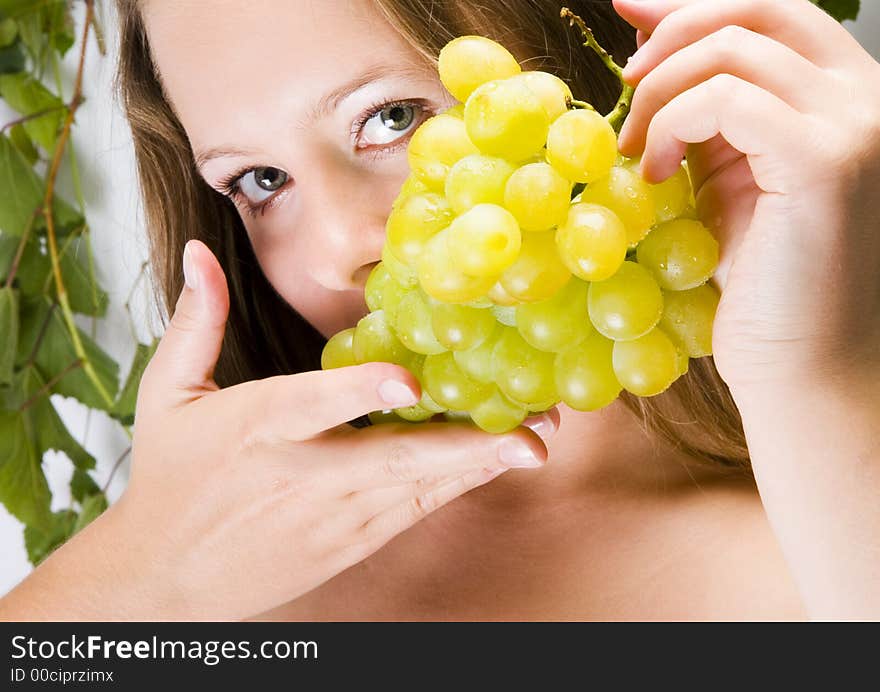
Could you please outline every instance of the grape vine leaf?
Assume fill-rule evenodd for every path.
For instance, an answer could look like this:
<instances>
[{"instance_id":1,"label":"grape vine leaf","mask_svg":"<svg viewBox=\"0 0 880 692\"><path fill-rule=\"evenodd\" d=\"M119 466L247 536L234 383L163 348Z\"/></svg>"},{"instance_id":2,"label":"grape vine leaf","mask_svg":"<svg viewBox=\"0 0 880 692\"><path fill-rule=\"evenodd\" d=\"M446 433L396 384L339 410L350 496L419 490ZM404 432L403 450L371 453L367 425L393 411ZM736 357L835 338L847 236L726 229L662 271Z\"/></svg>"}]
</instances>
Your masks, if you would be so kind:
<instances>
[{"instance_id":1,"label":"grape vine leaf","mask_svg":"<svg viewBox=\"0 0 880 692\"><path fill-rule=\"evenodd\" d=\"M105 496L101 493L90 495L83 500L82 504L82 508L73 527L73 533L75 534L90 523L102 513L106 510L108 505Z\"/></svg>"},{"instance_id":2,"label":"grape vine leaf","mask_svg":"<svg viewBox=\"0 0 880 692\"><path fill-rule=\"evenodd\" d=\"M132 425L134 421L137 393L144 370L157 349L160 340L156 338L149 344L138 343L126 381L118 398L109 414L118 420L124 425Z\"/></svg>"},{"instance_id":3,"label":"grape vine leaf","mask_svg":"<svg viewBox=\"0 0 880 692\"><path fill-rule=\"evenodd\" d=\"M19 151L5 135L0 134L0 190L3 190L3 204L0 204L0 231L19 237L24 231L35 209L42 203L43 191L39 178Z\"/></svg>"},{"instance_id":4,"label":"grape vine leaf","mask_svg":"<svg viewBox=\"0 0 880 692\"><path fill-rule=\"evenodd\" d=\"M17 289L5 286L0 289L0 385L8 385L12 383L13 377L13 369L17 347L19 330L19 302Z\"/></svg>"},{"instance_id":5,"label":"grape vine leaf","mask_svg":"<svg viewBox=\"0 0 880 692\"><path fill-rule=\"evenodd\" d=\"M22 124L17 124L12 127L9 132L10 139L13 144L23 156L28 163L33 166L39 158L39 153L33 144L32 140L27 134Z\"/></svg>"},{"instance_id":6,"label":"grape vine leaf","mask_svg":"<svg viewBox=\"0 0 880 692\"><path fill-rule=\"evenodd\" d=\"M13 19L8 17L0 21L0 47L7 47L13 44L18 35L18 31L16 23Z\"/></svg>"},{"instance_id":7,"label":"grape vine leaf","mask_svg":"<svg viewBox=\"0 0 880 692\"><path fill-rule=\"evenodd\" d=\"M77 501L81 503L90 495L96 494L101 492L101 490L87 471L75 467L70 485L72 497Z\"/></svg>"},{"instance_id":8,"label":"grape vine leaf","mask_svg":"<svg viewBox=\"0 0 880 692\"><path fill-rule=\"evenodd\" d=\"M26 525L24 533L25 545L30 562L36 566L46 558L51 552L62 544L73 534L77 520L77 514L72 510L65 510L52 513L47 526L40 528Z\"/></svg>"},{"instance_id":9,"label":"grape vine leaf","mask_svg":"<svg viewBox=\"0 0 880 692\"><path fill-rule=\"evenodd\" d=\"M860 0L810 0L815 4L824 10L838 21L851 20L857 19L860 9Z\"/></svg>"},{"instance_id":10,"label":"grape vine leaf","mask_svg":"<svg viewBox=\"0 0 880 692\"><path fill-rule=\"evenodd\" d=\"M39 337L40 341L35 357L35 362L39 370L47 379L61 373L74 363L77 357L73 342L60 310L44 296L34 297L23 296L21 300L20 337L16 360L18 364L26 362ZM108 355L81 329L77 327L78 337L100 383L110 400L106 400L81 366L72 369L53 385L51 392L75 398L88 407L106 411L112 407L118 390L118 364Z\"/></svg>"},{"instance_id":11,"label":"grape vine leaf","mask_svg":"<svg viewBox=\"0 0 880 692\"><path fill-rule=\"evenodd\" d=\"M25 67L25 57L17 43L11 45L0 48L0 74L7 74L21 72Z\"/></svg>"},{"instance_id":12,"label":"grape vine leaf","mask_svg":"<svg viewBox=\"0 0 880 692\"><path fill-rule=\"evenodd\" d=\"M0 75L0 95L12 109L24 116L44 111L49 111L41 116L27 120L22 124L28 135L48 152L54 151L55 144L64 116L64 105L60 98L51 92L41 83L26 73Z\"/></svg>"}]
</instances>

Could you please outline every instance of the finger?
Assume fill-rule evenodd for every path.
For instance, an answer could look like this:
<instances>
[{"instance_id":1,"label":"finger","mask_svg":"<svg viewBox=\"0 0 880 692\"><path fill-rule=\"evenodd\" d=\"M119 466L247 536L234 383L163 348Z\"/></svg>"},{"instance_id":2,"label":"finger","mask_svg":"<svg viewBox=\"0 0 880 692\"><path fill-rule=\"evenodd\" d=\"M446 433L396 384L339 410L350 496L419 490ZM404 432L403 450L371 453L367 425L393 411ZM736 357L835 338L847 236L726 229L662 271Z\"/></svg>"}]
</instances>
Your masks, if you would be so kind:
<instances>
[{"instance_id":1,"label":"finger","mask_svg":"<svg viewBox=\"0 0 880 692\"><path fill-rule=\"evenodd\" d=\"M522 425L528 428L538 435L546 444L559 428L560 422L560 415L558 409L554 406L546 411L529 417L524 420Z\"/></svg>"},{"instance_id":2,"label":"finger","mask_svg":"<svg viewBox=\"0 0 880 692\"><path fill-rule=\"evenodd\" d=\"M323 371L312 371L290 375L281 375L244 383L223 391L224 402L222 407L245 428L243 435L252 441L260 440L269 443L298 442L307 440L372 411L415 405L420 399L421 392L418 380L405 368L396 364L381 362L371 362ZM348 455L343 449L339 454Z\"/></svg>"},{"instance_id":3,"label":"finger","mask_svg":"<svg viewBox=\"0 0 880 692\"><path fill-rule=\"evenodd\" d=\"M717 74L731 74L774 94L800 112L813 112L828 102L814 97L817 92L828 95L828 100L832 101L830 77L822 70L786 46L765 36L737 26L728 26L674 53L643 78L636 89L631 109L620 136L619 144L621 152L634 157L644 148L648 126L655 113L677 95L707 80Z\"/></svg>"},{"instance_id":4,"label":"finger","mask_svg":"<svg viewBox=\"0 0 880 692\"><path fill-rule=\"evenodd\" d=\"M744 157L743 153L735 149L720 135L716 136L702 143L688 147L687 154L688 168L695 196L697 195L704 182L719 171Z\"/></svg>"},{"instance_id":5,"label":"finger","mask_svg":"<svg viewBox=\"0 0 880 692\"><path fill-rule=\"evenodd\" d=\"M737 150L748 156L756 184L766 192L787 192L800 179L798 169L804 164L793 154L808 148L815 137L809 133L803 116L779 98L756 86L734 76L721 74L677 96L654 116L649 127L645 152L641 162L641 174L650 182L661 182L678 170L688 144L707 141L719 134Z\"/></svg>"},{"instance_id":6,"label":"finger","mask_svg":"<svg viewBox=\"0 0 880 692\"><path fill-rule=\"evenodd\" d=\"M649 34L648 34L641 30L637 30L636 35L636 42L637 48L641 48L641 46L649 39Z\"/></svg>"},{"instance_id":7,"label":"finger","mask_svg":"<svg viewBox=\"0 0 880 692\"><path fill-rule=\"evenodd\" d=\"M476 488L489 482L506 471L506 469L487 469L481 468L433 488L422 495L416 496L380 512L366 521L361 528L361 533L365 540L377 549L389 540L455 499Z\"/></svg>"},{"instance_id":8,"label":"finger","mask_svg":"<svg viewBox=\"0 0 880 692\"><path fill-rule=\"evenodd\" d=\"M864 51L842 26L823 11L806 0L715 0L708 2L701 0L615 0L615 7L625 20L651 36L629 62L624 71L624 77L630 84L636 84L659 63L685 46L713 33L728 25L740 26L775 39L821 67L838 65L862 55Z\"/></svg>"},{"instance_id":9,"label":"finger","mask_svg":"<svg viewBox=\"0 0 880 692\"><path fill-rule=\"evenodd\" d=\"M213 380L214 369L221 350L229 308L229 296L225 276L219 263L209 248L201 241L191 240L185 246L182 260L185 282L169 324L142 378L142 388L152 391L151 401L161 401L163 405L169 407L190 401L208 391L215 391L217 387Z\"/></svg>"},{"instance_id":10,"label":"finger","mask_svg":"<svg viewBox=\"0 0 880 692\"><path fill-rule=\"evenodd\" d=\"M506 434L498 435L487 433L470 424L445 422L416 424L385 424L361 430L352 430L333 438L325 438L315 445L315 453L327 456L327 464L341 491L347 492L405 485L426 479L460 475L483 467L536 468L547 462L547 446L537 434L522 426ZM352 435L358 438L358 454L351 454Z\"/></svg>"}]
</instances>

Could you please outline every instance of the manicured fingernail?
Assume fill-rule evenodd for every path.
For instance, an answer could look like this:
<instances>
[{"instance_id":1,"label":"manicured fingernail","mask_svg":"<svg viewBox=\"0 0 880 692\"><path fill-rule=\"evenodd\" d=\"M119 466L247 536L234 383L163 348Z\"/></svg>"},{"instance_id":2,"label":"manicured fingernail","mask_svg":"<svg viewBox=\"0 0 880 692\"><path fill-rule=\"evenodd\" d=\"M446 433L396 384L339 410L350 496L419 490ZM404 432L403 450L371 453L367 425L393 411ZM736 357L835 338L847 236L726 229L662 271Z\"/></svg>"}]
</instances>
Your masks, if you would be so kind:
<instances>
[{"instance_id":1,"label":"manicured fingernail","mask_svg":"<svg viewBox=\"0 0 880 692\"><path fill-rule=\"evenodd\" d=\"M545 440L556 432L556 426L551 416L546 413L541 414L527 419L522 423Z\"/></svg>"},{"instance_id":2,"label":"manicured fingernail","mask_svg":"<svg viewBox=\"0 0 880 692\"><path fill-rule=\"evenodd\" d=\"M535 468L543 465L531 449L520 440L510 439L506 439L501 444L499 448L499 459L510 468Z\"/></svg>"},{"instance_id":3,"label":"manicured fingernail","mask_svg":"<svg viewBox=\"0 0 880 692\"><path fill-rule=\"evenodd\" d=\"M388 379L379 384L378 391L379 397L387 404L393 408L415 405L419 399L409 387L400 381Z\"/></svg>"},{"instance_id":4,"label":"manicured fingernail","mask_svg":"<svg viewBox=\"0 0 880 692\"><path fill-rule=\"evenodd\" d=\"M198 290L199 281L198 272L193 262L190 249L190 245L188 242L185 246L183 254L183 269L186 286L193 290Z\"/></svg>"}]
</instances>

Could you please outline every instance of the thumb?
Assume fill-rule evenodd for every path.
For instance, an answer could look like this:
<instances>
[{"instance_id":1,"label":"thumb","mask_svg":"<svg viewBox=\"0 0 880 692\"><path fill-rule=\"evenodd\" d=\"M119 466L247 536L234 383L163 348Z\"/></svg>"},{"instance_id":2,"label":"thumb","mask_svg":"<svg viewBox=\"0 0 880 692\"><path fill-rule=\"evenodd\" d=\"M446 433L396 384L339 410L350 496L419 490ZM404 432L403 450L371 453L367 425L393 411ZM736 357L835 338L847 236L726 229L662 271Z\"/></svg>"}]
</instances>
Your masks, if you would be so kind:
<instances>
[{"instance_id":1,"label":"thumb","mask_svg":"<svg viewBox=\"0 0 880 692\"><path fill-rule=\"evenodd\" d=\"M197 240L189 240L183 251L183 269L185 284L176 304L174 313L145 374L157 396L167 405L179 404L192 399L192 394L218 389L213 380L214 369L221 350L229 308L229 295L225 275L217 259L205 244Z\"/></svg>"}]
</instances>

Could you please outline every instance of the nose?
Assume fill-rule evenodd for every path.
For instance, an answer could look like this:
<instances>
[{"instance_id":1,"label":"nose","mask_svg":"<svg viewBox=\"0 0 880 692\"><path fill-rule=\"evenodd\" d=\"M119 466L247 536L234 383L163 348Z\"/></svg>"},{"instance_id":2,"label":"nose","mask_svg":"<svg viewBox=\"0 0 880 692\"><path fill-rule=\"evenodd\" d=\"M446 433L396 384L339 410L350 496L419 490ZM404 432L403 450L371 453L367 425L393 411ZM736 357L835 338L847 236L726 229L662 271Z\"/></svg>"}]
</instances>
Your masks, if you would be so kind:
<instances>
[{"instance_id":1,"label":"nose","mask_svg":"<svg viewBox=\"0 0 880 692\"><path fill-rule=\"evenodd\" d=\"M370 271L380 259L385 236L385 226L392 203L402 183L402 179L374 177L354 174L340 167L324 169L323 174L311 176L308 182L303 180L299 190L304 208L305 226L310 238L307 263L312 279L329 290L342 291L363 288Z\"/></svg>"}]
</instances>

